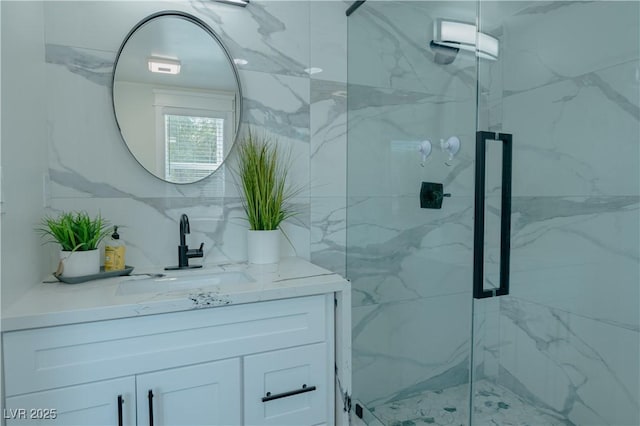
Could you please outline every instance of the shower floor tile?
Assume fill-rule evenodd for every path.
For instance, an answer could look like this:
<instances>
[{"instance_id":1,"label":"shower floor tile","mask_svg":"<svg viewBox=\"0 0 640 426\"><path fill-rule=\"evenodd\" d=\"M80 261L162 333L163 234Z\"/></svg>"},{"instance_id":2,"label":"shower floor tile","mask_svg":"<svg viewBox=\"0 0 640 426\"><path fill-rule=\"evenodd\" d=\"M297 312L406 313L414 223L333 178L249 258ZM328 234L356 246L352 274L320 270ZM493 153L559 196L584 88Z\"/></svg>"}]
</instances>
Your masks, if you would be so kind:
<instances>
[{"instance_id":1,"label":"shower floor tile","mask_svg":"<svg viewBox=\"0 0 640 426\"><path fill-rule=\"evenodd\" d=\"M468 385L461 385L438 391L428 391L420 395L403 400L382 404L371 409L374 416L387 426L406 426L445 425L462 426L468 424ZM512 392L489 381L482 380L475 383L474 416L474 425L481 426L560 426L573 425L569 421L552 412L531 406Z\"/></svg>"}]
</instances>

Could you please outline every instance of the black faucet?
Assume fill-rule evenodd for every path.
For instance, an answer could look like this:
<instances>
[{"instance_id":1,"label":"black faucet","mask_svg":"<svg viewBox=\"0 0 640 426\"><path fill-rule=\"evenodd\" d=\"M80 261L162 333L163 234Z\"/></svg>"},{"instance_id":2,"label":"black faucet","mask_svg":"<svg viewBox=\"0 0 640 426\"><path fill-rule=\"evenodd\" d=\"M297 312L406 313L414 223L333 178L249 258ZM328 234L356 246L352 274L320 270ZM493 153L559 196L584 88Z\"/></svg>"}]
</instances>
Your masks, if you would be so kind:
<instances>
[{"instance_id":1,"label":"black faucet","mask_svg":"<svg viewBox=\"0 0 640 426\"><path fill-rule=\"evenodd\" d=\"M165 270L187 269L198 268L202 267L202 265L188 265L188 258L203 257L203 249L204 243L202 243L198 249L190 249L186 243L186 239L185 235L190 233L190 227L188 217L186 214L182 214L180 220L180 244L178 247L178 266L165 267Z\"/></svg>"}]
</instances>

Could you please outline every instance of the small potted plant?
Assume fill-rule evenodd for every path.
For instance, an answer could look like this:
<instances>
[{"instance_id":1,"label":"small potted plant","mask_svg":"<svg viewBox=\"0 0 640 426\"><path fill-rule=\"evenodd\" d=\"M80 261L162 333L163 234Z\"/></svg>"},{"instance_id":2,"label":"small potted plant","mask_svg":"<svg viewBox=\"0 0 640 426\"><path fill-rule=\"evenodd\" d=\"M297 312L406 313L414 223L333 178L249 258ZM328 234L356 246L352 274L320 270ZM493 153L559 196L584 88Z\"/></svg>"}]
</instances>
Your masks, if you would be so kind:
<instances>
[{"instance_id":1,"label":"small potted plant","mask_svg":"<svg viewBox=\"0 0 640 426\"><path fill-rule=\"evenodd\" d=\"M55 274L67 277L75 277L96 274L100 272L100 253L98 249L98 244L109 232L109 224L98 214L95 218L91 218L87 212L62 212L58 217L47 216L43 218L41 226L38 230L44 238L48 238L50 242L57 242L61 246L59 267Z\"/></svg>"},{"instance_id":2,"label":"small potted plant","mask_svg":"<svg viewBox=\"0 0 640 426\"><path fill-rule=\"evenodd\" d=\"M291 165L289 157L283 157L278 149L276 142L265 136L257 136L250 128L239 142L238 150L239 156L238 167L236 171L240 181L244 198L242 203L249 223L248 240L248 263L265 264L278 262L280 255L279 247L281 222L297 214L291 203L292 198L298 193L300 189L294 189L287 184L287 179Z\"/></svg>"}]
</instances>

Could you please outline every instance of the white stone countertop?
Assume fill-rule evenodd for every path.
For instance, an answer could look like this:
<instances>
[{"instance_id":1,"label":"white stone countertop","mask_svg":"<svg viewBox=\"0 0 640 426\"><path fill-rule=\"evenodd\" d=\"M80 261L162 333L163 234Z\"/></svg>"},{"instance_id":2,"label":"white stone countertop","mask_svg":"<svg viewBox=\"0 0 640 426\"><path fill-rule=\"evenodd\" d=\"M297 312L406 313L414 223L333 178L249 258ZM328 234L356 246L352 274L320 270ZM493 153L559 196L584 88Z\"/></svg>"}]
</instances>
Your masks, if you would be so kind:
<instances>
[{"instance_id":1,"label":"white stone countertop","mask_svg":"<svg viewBox=\"0 0 640 426\"><path fill-rule=\"evenodd\" d=\"M35 286L7 309L3 310L1 328L3 332L34 328L180 311L295 297L299 297L348 290L351 285L339 275L296 257L282 258L278 264L254 265L245 263L205 266L201 269L165 271L161 268L140 270L136 268L130 276L122 276L74 284L67 284L48 280ZM245 273L252 281L211 285L207 284L188 289L171 288L170 278L177 277L201 278L207 275L233 271ZM163 289L138 293L129 293L125 287L139 280L150 278L147 274L162 273Z\"/></svg>"}]
</instances>

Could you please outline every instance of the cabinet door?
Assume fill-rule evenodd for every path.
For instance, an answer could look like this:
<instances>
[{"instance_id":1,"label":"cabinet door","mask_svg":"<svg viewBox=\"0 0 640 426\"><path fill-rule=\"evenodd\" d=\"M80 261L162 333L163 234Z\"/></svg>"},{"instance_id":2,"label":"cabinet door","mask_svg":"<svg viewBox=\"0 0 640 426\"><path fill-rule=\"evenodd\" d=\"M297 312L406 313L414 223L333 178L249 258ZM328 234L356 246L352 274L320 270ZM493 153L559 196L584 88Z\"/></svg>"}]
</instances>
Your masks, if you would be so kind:
<instances>
[{"instance_id":1,"label":"cabinet door","mask_svg":"<svg viewBox=\"0 0 640 426\"><path fill-rule=\"evenodd\" d=\"M317 344L270 352L244 357L244 381L245 425L314 425L334 420L329 414L332 406L333 388L329 388L327 348L326 342Z\"/></svg>"},{"instance_id":2,"label":"cabinet door","mask_svg":"<svg viewBox=\"0 0 640 426\"><path fill-rule=\"evenodd\" d=\"M240 360L236 358L227 360L165 370L136 376L137 390L137 417L139 426L154 425L160 426L239 425L241 421Z\"/></svg>"},{"instance_id":3,"label":"cabinet door","mask_svg":"<svg viewBox=\"0 0 640 426\"><path fill-rule=\"evenodd\" d=\"M32 393L19 396L10 397L6 399L6 408L3 413L7 426L24 424L35 425L60 425L69 426L74 425L83 426L106 425L112 426L125 425L132 426L136 425L135 412L135 380L133 376L120 379L108 380L58 389Z\"/></svg>"}]
</instances>

